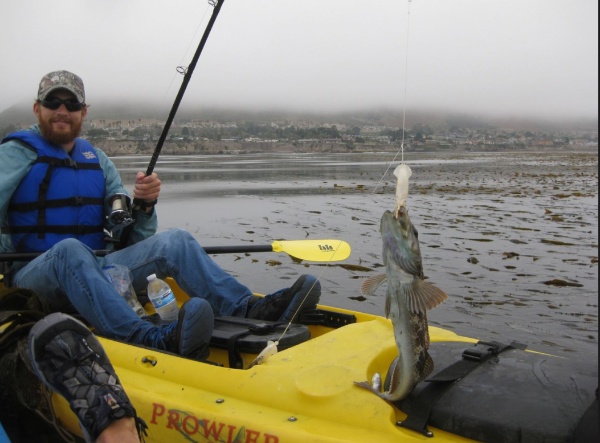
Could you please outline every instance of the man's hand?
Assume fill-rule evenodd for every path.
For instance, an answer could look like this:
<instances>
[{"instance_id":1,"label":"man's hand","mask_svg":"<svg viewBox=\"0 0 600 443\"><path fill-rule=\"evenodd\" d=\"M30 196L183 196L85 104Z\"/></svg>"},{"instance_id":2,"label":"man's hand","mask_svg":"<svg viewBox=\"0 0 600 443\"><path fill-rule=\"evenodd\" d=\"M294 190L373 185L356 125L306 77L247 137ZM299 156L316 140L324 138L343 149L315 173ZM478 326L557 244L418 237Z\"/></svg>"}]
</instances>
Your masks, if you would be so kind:
<instances>
[{"instance_id":1,"label":"man's hand","mask_svg":"<svg viewBox=\"0 0 600 443\"><path fill-rule=\"evenodd\" d=\"M148 176L147 176L142 172L138 172L136 178L133 194L134 199L138 199L150 204L155 203L159 196L160 192L161 182L155 172ZM148 213L152 211L152 205L144 211Z\"/></svg>"}]
</instances>

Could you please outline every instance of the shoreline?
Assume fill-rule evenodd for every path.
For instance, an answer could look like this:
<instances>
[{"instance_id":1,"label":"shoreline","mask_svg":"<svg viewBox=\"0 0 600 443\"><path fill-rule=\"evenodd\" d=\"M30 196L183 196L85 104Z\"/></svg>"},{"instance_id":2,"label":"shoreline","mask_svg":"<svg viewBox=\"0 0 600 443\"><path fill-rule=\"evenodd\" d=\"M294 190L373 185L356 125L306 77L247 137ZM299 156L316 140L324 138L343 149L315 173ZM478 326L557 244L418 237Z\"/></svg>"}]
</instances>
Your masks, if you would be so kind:
<instances>
[{"instance_id":1,"label":"shoreline","mask_svg":"<svg viewBox=\"0 0 600 443\"><path fill-rule=\"evenodd\" d=\"M165 142L161 150L161 155L237 155L315 153L359 154L399 152L401 148L401 144L388 144L354 145L351 149L342 143L324 143L318 142L307 144L252 142L220 141L203 141L201 142ZM503 147L493 146L483 149L461 147L441 148L433 145L428 147L409 148L405 151L417 154L443 154L512 153L560 152L589 153L598 152L598 147L581 145L552 147L546 147L534 146L523 149L507 149ZM156 147L154 142L90 140L97 147L101 149L109 156L138 155L152 155Z\"/></svg>"}]
</instances>

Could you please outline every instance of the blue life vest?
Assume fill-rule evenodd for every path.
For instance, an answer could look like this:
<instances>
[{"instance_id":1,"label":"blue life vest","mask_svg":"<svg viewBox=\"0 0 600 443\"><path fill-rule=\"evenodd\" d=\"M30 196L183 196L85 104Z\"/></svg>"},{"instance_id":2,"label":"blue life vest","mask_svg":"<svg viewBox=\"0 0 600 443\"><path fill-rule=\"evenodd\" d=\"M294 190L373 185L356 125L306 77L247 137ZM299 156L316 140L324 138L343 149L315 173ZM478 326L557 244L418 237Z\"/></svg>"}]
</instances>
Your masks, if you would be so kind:
<instances>
[{"instance_id":1,"label":"blue life vest","mask_svg":"<svg viewBox=\"0 0 600 443\"><path fill-rule=\"evenodd\" d=\"M68 238L76 238L93 249L104 249L104 208L105 186L104 175L94 148L90 143L82 139L77 138L70 155L61 147L53 144L37 133L30 131L18 131L7 136L3 141L11 140L19 140L34 148L39 156L12 196L8 210L9 227L1 231L10 234L14 246L18 252L38 252L45 251L61 240Z\"/></svg>"}]
</instances>

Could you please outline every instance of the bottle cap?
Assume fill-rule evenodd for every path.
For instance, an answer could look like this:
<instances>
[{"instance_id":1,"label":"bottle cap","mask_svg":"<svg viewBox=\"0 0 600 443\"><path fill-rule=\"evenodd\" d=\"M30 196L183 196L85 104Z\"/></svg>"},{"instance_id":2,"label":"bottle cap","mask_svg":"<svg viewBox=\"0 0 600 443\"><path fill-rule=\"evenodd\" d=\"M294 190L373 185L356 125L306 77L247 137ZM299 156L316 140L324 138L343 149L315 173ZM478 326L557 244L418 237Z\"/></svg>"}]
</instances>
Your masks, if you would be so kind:
<instances>
[{"instance_id":1,"label":"bottle cap","mask_svg":"<svg viewBox=\"0 0 600 443\"><path fill-rule=\"evenodd\" d=\"M147 277L147 281L149 281L149 282L156 279L157 278L156 274L152 274Z\"/></svg>"}]
</instances>

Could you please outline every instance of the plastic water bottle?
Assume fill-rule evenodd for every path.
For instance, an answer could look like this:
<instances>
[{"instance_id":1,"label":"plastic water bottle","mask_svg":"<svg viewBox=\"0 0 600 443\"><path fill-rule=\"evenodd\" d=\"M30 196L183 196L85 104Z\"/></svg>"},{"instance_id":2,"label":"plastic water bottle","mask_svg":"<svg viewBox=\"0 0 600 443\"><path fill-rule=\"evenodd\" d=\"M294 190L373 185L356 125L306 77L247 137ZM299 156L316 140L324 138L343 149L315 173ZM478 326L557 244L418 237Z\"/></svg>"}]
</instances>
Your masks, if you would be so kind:
<instances>
[{"instance_id":1,"label":"plastic water bottle","mask_svg":"<svg viewBox=\"0 0 600 443\"><path fill-rule=\"evenodd\" d=\"M162 321L171 322L176 321L178 317L179 309L174 295L169 285L164 281L158 278L155 273L147 277L148 285L147 294L155 309Z\"/></svg>"},{"instance_id":2,"label":"plastic water bottle","mask_svg":"<svg viewBox=\"0 0 600 443\"><path fill-rule=\"evenodd\" d=\"M128 304L140 318L146 316L147 314L143 307L138 300L131 281L131 277L129 269L125 266L116 264L104 267L103 270L106 276L113 286L127 302Z\"/></svg>"}]
</instances>

